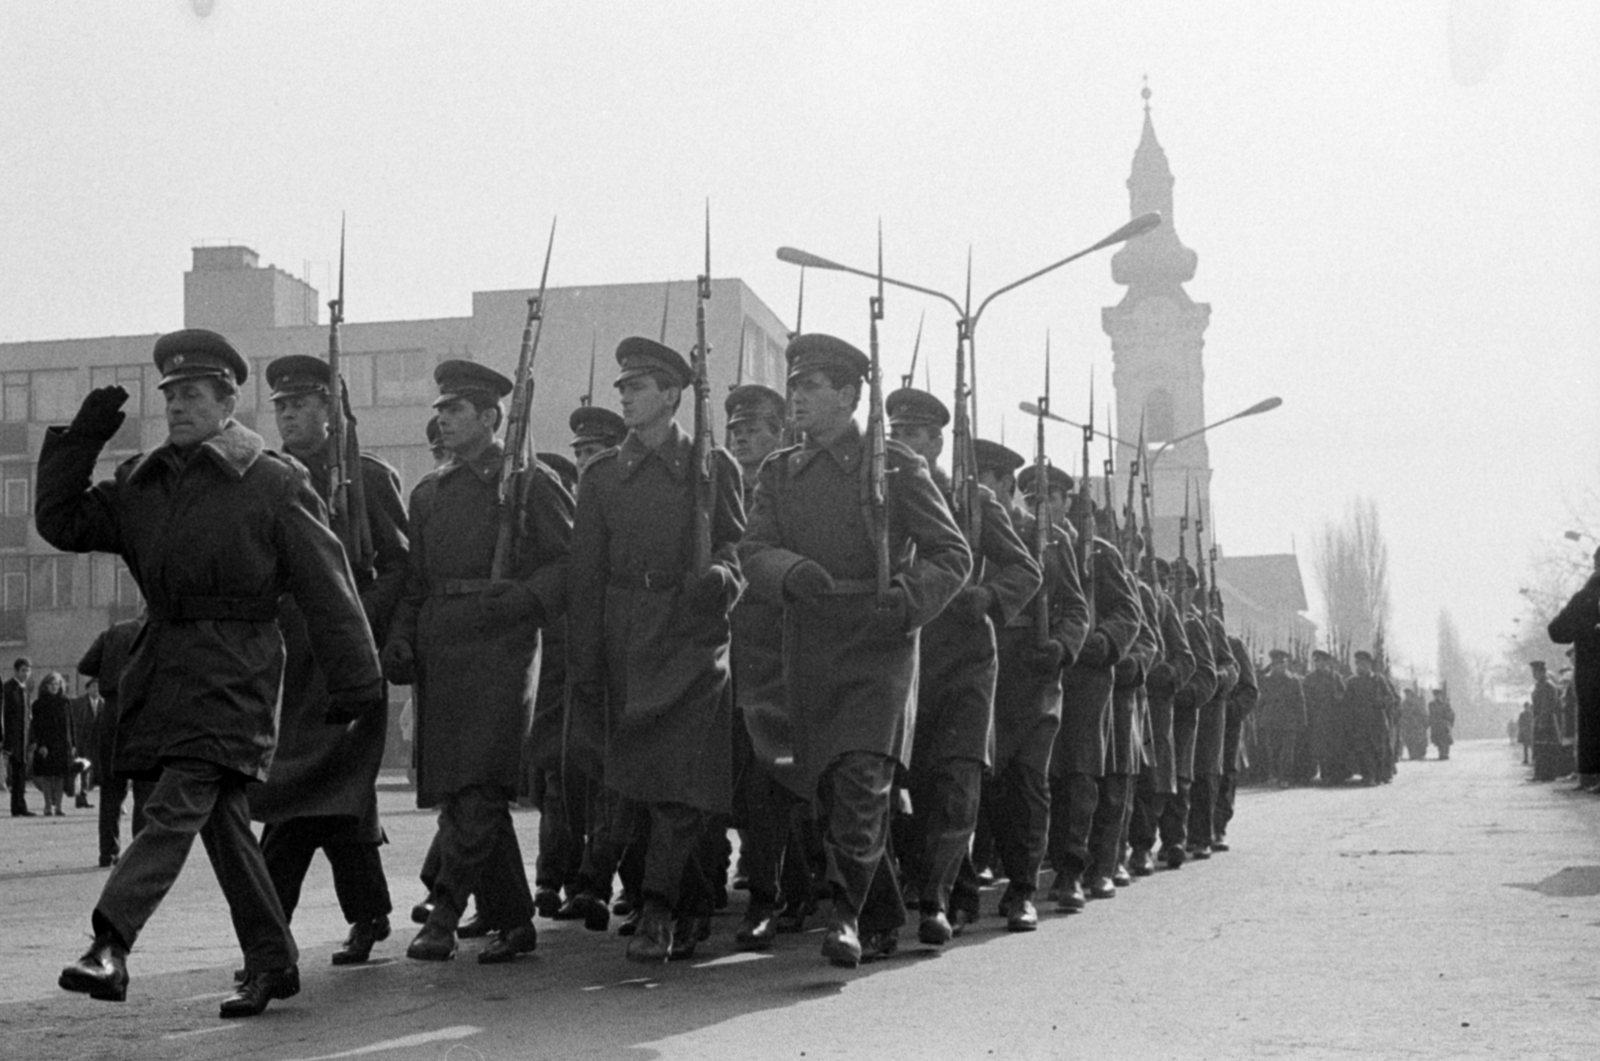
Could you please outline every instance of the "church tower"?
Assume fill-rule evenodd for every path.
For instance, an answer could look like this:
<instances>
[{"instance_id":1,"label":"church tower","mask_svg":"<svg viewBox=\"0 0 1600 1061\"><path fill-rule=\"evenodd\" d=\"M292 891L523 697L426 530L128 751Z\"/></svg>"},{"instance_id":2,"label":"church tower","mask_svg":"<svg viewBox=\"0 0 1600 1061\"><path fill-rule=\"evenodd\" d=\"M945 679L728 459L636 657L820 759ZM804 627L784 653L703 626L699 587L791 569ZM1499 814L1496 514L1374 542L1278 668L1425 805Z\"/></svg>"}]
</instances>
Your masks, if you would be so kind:
<instances>
[{"instance_id":1,"label":"church tower","mask_svg":"<svg viewBox=\"0 0 1600 1061\"><path fill-rule=\"evenodd\" d=\"M1153 127L1148 84L1140 92L1144 101L1144 125L1127 183L1131 217L1154 209L1164 218L1159 228L1126 244L1112 256L1113 281L1128 288L1118 305L1102 309L1102 325L1112 342L1117 413L1115 431L1121 439L1133 444L1143 421L1148 454L1154 456L1161 444L1201 429L1205 425L1204 400L1203 336L1210 317L1211 305L1192 301L1182 286L1196 274L1197 254L1183 245L1176 232L1173 199L1174 178ZM1152 515L1158 556L1176 555L1178 520L1183 511L1186 481L1209 499L1211 469L1204 435L1168 447L1152 466ZM1126 493L1127 450L1119 453L1119 498Z\"/></svg>"}]
</instances>

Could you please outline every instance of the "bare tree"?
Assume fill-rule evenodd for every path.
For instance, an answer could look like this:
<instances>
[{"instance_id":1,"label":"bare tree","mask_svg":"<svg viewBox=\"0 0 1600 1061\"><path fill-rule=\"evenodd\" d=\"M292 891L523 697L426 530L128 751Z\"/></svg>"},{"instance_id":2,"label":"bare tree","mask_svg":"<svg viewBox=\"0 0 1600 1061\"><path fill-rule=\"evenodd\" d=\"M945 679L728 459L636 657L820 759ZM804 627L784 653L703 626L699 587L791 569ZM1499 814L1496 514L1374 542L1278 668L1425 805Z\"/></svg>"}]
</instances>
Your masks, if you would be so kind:
<instances>
[{"instance_id":1,"label":"bare tree","mask_svg":"<svg viewBox=\"0 0 1600 1061\"><path fill-rule=\"evenodd\" d=\"M1370 648L1388 624L1391 608L1388 574L1388 554L1374 500L1357 498L1350 501L1342 521L1326 523L1314 542L1313 567L1325 609L1325 627L1331 651L1344 656L1356 648Z\"/></svg>"}]
</instances>

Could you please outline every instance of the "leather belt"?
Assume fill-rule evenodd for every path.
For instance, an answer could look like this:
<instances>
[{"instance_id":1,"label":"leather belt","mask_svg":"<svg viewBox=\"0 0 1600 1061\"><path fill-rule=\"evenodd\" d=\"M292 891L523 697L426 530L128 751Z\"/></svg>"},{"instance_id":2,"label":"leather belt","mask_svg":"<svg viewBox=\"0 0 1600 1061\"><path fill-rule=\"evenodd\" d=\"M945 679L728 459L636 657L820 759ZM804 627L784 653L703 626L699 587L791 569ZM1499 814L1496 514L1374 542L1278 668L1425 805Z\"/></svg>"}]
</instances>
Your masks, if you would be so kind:
<instances>
[{"instance_id":1,"label":"leather belt","mask_svg":"<svg viewBox=\"0 0 1600 1061\"><path fill-rule=\"evenodd\" d=\"M258 622L274 622L279 615L279 604L276 598L181 597L159 602L149 601L149 618L154 621L175 622L188 622L208 620Z\"/></svg>"},{"instance_id":2,"label":"leather belt","mask_svg":"<svg viewBox=\"0 0 1600 1061\"><path fill-rule=\"evenodd\" d=\"M430 584L429 595L433 597L447 597L476 595L482 592L492 584L493 580L485 578L457 578L436 580Z\"/></svg>"}]
</instances>

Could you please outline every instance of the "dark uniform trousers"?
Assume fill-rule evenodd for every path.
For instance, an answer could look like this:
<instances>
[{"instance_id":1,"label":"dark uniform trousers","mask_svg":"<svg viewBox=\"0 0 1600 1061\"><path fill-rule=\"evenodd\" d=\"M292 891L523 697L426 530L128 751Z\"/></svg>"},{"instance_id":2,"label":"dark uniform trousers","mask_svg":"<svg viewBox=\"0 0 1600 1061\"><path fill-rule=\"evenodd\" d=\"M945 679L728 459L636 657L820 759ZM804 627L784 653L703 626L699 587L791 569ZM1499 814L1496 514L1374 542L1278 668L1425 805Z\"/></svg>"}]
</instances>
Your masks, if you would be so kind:
<instances>
[{"instance_id":1,"label":"dark uniform trousers","mask_svg":"<svg viewBox=\"0 0 1600 1061\"><path fill-rule=\"evenodd\" d=\"M470 786L441 798L438 833L438 868L436 878L428 885L436 903L429 921L436 926L454 932L469 899L475 896L479 915L490 930L509 930L528 923L535 911L508 802L502 789L492 786Z\"/></svg>"},{"instance_id":2,"label":"dark uniform trousers","mask_svg":"<svg viewBox=\"0 0 1600 1061\"><path fill-rule=\"evenodd\" d=\"M147 781L133 781L114 775L105 775L100 782L100 802L98 806L99 852L102 859L117 858L120 853L120 824L124 803L131 788L133 797L131 835L136 836L145 824L145 806L154 783Z\"/></svg>"},{"instance_id":3,"label":"dark uniform trousers","mask_svg":"<svg viewBox=\"0 0 1600 1061\"><path fill-rule=\"evenodd\" d=\"M643 897L656 899L680 916L710 916L713 912L711 887L705 873L706 860L702 856L701 844L713 815L699 808L676 802L639 802L629 800L624 805L636 817L630 833L646 836L640 890Z\"/></svg>"},{"instance_id":4,"label":"dark uniform trousers","mask_svg":"<svg viewBox=\"0 0 1600 1061\"><path fill-rule=\"evenodd\" d=\"M299 900L303 883L315 853L322 849L329 863L338 902L347 924L371 922L392 912L392 904L377 842L362 840L357 834L360 822L351 816L300 816L264 826L259 846L286 918L291 921Z\"/></svg>"},{"instance_id":5,"label":"dark uniform trousers","mask_svg":"<svg viewBox=\"0 0 1600 1061\"><path fill-rule=\"evenodd\" d=\"M539 844L536 860L535 883L538 888L561 892L564 888L569 898L577 893L581 870L588 813L591 801L598 798L598 788L577 770L541 770L536 772L534 797L540 809Z\"/></svg>"},{"instance_id":6,"label":"dark uniform trousers","mask_svg":"<svg viewBox=\"0 0 1600 1061\"><path fill-rule=\"evenodd\" d=\"M1004 876L1008 879L1007 893L1026 900L1035 894L1040 870L1049 840L1051 789L1047 768L1048 756L1035 763L1023 756L1015 756L997 773L984 779L982 803L991 822L994 849ZM1024 743L1029 746L1050 748L1061 723L1058 718L1044 717Z\"/></svg>"},{"instance_id":7,"label":"dark uniform trousers","mask_svg":"<svg viewBox=\"0 0 1600 1061\"><path fill-rule=\"evenodd\" d=\"M1108 773L1099 780L1097 802L1092 821L1088 847L1090 872L1097 877L1109 877L1115 872L1122 859L1123 836L1136 785L1137 775Z\"/></svg>"},{"instance_id":8,"label":"dark uniform trousers","mask_svg":"<svg viewBox=\"0 0 1600 1061\"><path fill-rule=\"evenodd\" d=\"M578 875L578 884L582 892L607 901L611 896L613 879L620 874L623 894L637 896L641 885L644 847L647 837L648 817L639 814L632 804L613 789L597 785L587 824L588 833Z\"/></svg>"},{"instance_id":9,"label":"dark uniform trousers","mask_svg":"<svg viewBox=\"0 0 1600 1061\"><path fill-rule=\"evenodd\" d=\"M27 812L26 793L27 782L26 761L22 756L7 756L8 779L10 788L10 813L14 816L20 816Z\"/></svg>"},{"instance_id":10,"label":"dark uniform trousers","mask_svg":"<svg viewBox=\"0 0 1600 1061\"><path fill-rule=\"evenodd\" d=\"M1191 788L1189 813L1187 825L1187 844L1197 847L1208 847L1215 841L1214 828L1217 799L1223 775L1208 773L1197 775L1193 780Z\"/></svg>"},{"instance_id":11,"label":"dark uniform trousers","mask_svg":"<svg viewBox=\"0 0 1600 1061\"><path fill-rule=\"evenodd\" d=\"M234 929L244 954L246 971L251 973L285 968L298 962L298 951L251 827L244 776L212 762L192 759L167 759L145 805L146 822L108 877L92 918L97 935L110 928L131 949L148 918L154 913L182 870L196 835L200 836L230 909Z\"/></svg>"},{"instance_id":12,"label":"dark uniform trousers","mask_svg":"<svg viewBox=\"0 0 1600 1061\"><path fill-rule=\"evenodd\" d=\"M1128 819L1127 839L1129 847L1138 852L1145 852L1154 849L1159 839L1159 828L1170 794L1156 791L1152 769L1145 769L1136 779Z\"/></svg>"},{"instance_id":13,"label":"dark uniform trousers","mask_svg":"<svg viewBox=\"0 0 1600 1061\"><path fill-rule=\"evenodd\" d=\"M835 901L856 914L861 933L891 931L905 924L906 912L892 856L889 827L892 789L897 764L894 758L869 751L851 751L834 758L818 782L821 815L825 824L824 841L828 880L833 888Z\"/></svg>"},{"instance_id":14,"label":"dark uniform trousers","mask_svg":"<svg viewBox=\"0 0 1600 1061\"><path fill-rule=\"evenodd\" d=\"M797 847L800 853L799 869L803 872L806 864L802 848L791 840L802 840L795 825L796 809L803 803L753 759L748 762L739 786L739 797L744 824L740 852L740 862L747 881L752 909L775 909L781 902L804 901L809 898L809 883L804 877L788 872L791 847Z\"/></svg>"},{"instance_id":15,"label":"dark uniform trousers","mask_svg":"<svg viewBox=\"0 0 1600 1061\"><path fill-rule=\"evenodd\" d=\"M1059 875L1077 876L1082 874L1090 859L1089 839L1099 796L1099 779L1085 773L1067 772L1052 779L1050 795L1049 846L1050 858Z\"/></svg>"},{"instance_id":16,"label":"dark uniform trousers","mask_svg":"<svg viewBox=\"0 0 1600 1061\"><path fill-rule=\"evenodd\" d=\"M930 912L950 909L959 876L964 878L959 904L976 914L976 872L970 867L969 851L977 821L984 767L980 759L952 758L914 766L907 778L913 813L904 818L902 855L914 875L922 911Z\"/></svg>"},{"instance_id":17,"label":"dark uniform trousers","mask_svg":"<svg viewBox=\"0 0 1600 1061\"><path fill-rule=\"evenodd\" d=\"M1216 798L1214 816L1213 842L1225 839L1227 828L1233 818L1237 788L1237 772L1230 771L1221 776Z\"/></svg>"}]
</instances>

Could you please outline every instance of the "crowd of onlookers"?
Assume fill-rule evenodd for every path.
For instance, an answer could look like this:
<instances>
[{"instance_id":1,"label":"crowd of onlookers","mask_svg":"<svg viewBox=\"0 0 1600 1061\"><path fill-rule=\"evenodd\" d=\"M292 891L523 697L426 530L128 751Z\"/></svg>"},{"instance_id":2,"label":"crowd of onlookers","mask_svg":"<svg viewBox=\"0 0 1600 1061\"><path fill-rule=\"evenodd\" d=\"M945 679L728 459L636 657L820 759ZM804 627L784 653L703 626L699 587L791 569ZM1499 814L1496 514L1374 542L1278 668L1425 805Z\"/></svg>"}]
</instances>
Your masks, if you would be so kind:
<instances>
[{"instance_id":1,"label":"crowd of onlookers","mask_svg":"<svg viewBox=\"0 0 1600 1061\"><path fill-rule=\"evenodd\" d=\"M13 817L35 816L28 804L27 787L31 780L43 797L42 815L64 816L64 800L71 795L77 808L92 808L87 793L96 782L93 760L103 703L96 680L89 679L80 695L69 698L69 684L60 672L50 671L32 688L32 664L27 658L18 658L13 665L13 674L0 685L0 740L5 752L5 775L2 783L10 793L10 812Z\"/></svg>"}]
</instances>

